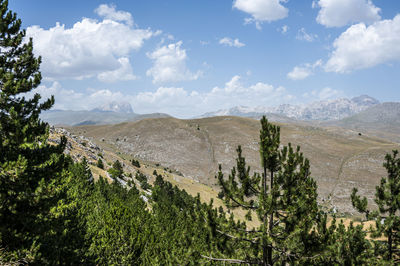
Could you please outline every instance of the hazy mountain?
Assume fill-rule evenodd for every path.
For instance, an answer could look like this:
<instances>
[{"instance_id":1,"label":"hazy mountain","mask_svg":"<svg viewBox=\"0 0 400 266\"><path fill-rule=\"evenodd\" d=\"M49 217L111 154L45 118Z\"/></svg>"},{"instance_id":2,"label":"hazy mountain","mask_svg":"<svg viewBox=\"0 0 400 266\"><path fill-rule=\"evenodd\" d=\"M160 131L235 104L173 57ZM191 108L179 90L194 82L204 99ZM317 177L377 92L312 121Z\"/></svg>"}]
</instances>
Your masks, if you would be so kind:
<instances>
[{"instance_id":1,"label":"hazy mountain","mask_svg":"<svg viewBox=\"0 0 400 266\"><path fill-rule=\"evenodd\" d=\"M400 142L400 102L388 102L376 105L363 111L351 116L338 121L333 121L325 123L325 125L331 125L338 126L358 131L361 133L365 133L384 138L388 139L392 141Z\"/></svg>"},{"instance_id":2,"label":"hazy mountain","mask_svg":"<svg viewBox=\"0 0 400 266\"><path fill-rule=\"evenodd\" d=\"M58 110L49 110L51 111L42 112L40 116L41 119L53 125L75 125L98 124L111 124L124 122L134 118L137 115L133 113L119 113L115 112L93 111L80 111Z\"/></svg>"},{"instance_id":3,"label":"hazy mountain","mask_svg":"<svg viewBox=\"0 0 400 266\"><path fill-rule=\"evenodd\" d=\"M132 114L134 113L130 103L121 101L122 102L120 102L113 101L108 103L94 109L91 111L98 112L112 112L121 113Z\"/></svg>"},{"instance_id":4,"label":"hazy mountain","mask_svg":"<svg viewBox=\"0 0 400 266\"><path fill-rule=\"evenodd\" d=\"M283 104L276 107L264 107L260 106L256 107L250 107L242 106L234 107L229 109L206 113L199 117L225 116L229 115L247 117L259 117L265 114L273 117L271 114L279 115L280 120L275 120L283 123L284 117L291 119L302 120L338 120L360 112L380 103L379 101L367 95L363 95L351 99L341 98L332 100L318 101L303 105L299 105Z\"/></svg>"},{"instance_id":5,"label":"hazy mountain","mask_svg":"<svg viewBox=\"0 0 400 266\"><path fill-rule=\"evenodd\" d=\"M101 111L79 111L51 110L40 113L40 118L52 125L65 125L69 126L88 125L94 125L115 124L130 121L137 121L142 119L151 118L157 118L170 117L169 115L161 113L144 114L126 113L121 112Z\"/></svg>"}]
</instances>

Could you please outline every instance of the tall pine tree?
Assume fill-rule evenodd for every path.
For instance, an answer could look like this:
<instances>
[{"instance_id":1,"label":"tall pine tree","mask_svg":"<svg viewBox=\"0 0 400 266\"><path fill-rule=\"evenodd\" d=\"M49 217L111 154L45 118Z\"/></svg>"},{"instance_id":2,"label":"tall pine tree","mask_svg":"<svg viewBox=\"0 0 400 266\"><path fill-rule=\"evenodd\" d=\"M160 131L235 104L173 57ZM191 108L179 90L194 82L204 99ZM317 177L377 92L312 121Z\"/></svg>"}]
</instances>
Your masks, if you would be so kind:
<instances>
[{"instance_id":1,"label":"tall pine tree","mask_svg":"<svg viewBox=\"0 0 400 266\"><path fill-rule=\"evenodd\" d=\"M222 190L225 202L229 208L242 208L249 211L247 217L251 218L253 213L257 214L260 224L258 228L251 230L244 228L228 228L222 225L215 224L215 231L220 232L221 237L228 237L237 242L243 241L249 243L249 251L247 255L239 260L235 258L233 262L243 262L267 265L292 263L314 255L318 248L315 244L317 226L316 222L320 217L317 204L316 182L310 176L310 167L309 162L300 151L298 146L295 150L291 145L280 147L280 127L269 123L265 116L261 119L260 142L260 155L263 172L250 175L250 167L246 166L241 147L237 149L238 155L236 167L233 168L228 178L224 178L221 167L217 177ZM217 258L209 258L213 260L221 260Z\"/></svg>"},{"instance_id":2,"label":"tall pine tree","mask_svg":"<svg viewBox=\"0 0 400 266\"><path fill-rule=\"evenodd\" d=\"M55 223L51 213L52 208L56 204L59 193L58 188L62 172L65 167L65 160L62 154L66 141L64 137L58 146L48 145L47 140L50 126L39 119L40 112L49 109L54 103L54 97L40 103L41 96L37 93L30 99L25 98L22 94L29 92L38 86L42 80L39 70L41 59L34 56L33 51L32 39L24 42L25 30L21 30L21 20L17 18L16 14L8 10L8 0L0 0L0 142L0 248L6 251L3 260L10 260L21 257L33 261L46 257L52 250L49 243L55 232L48 227Z\"/></svg>"},{"instance_id":3,"label":"tall pine tree","mask_svg":"<svg viewBox=\"0 0 400 266\"><path fill-rule=\"evenodd\" d=\"M370 227L371 235L372 237L377 238L384 236L386 239L382 245L381 241L378 241L374 244L378 254L382 255L384 259L394 263L400 263L400 203L400 159L398 156L398 151L394 150L391 154L387 154L383 166L387 169L388 176L381 179L380 185L376 187L375 202L378 206L378 210L372 211L368 210L367 198L362 198L357 194L358 190L354 187L351 197L353 205L360 212L365 213L368 220L376 220L375 227Z\"/></svg>"}]
</instances>

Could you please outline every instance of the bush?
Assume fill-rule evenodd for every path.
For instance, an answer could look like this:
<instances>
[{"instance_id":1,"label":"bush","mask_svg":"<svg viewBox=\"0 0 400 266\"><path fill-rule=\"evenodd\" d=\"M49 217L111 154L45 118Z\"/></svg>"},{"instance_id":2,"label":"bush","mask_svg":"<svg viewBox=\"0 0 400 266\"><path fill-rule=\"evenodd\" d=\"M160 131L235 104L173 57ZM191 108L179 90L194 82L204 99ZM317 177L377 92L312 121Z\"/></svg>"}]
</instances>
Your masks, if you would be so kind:
<instances>
[{"instance_id":1,"label":"bush","mask_svg":"<svg viewBox=\"0 0 400 266\"><path fill-rule=\"evenodd\" d=\"M104 169L104 165L102 160L100 157L97 162L96 166L101 169Z\"/></svg>"}]
</instances>

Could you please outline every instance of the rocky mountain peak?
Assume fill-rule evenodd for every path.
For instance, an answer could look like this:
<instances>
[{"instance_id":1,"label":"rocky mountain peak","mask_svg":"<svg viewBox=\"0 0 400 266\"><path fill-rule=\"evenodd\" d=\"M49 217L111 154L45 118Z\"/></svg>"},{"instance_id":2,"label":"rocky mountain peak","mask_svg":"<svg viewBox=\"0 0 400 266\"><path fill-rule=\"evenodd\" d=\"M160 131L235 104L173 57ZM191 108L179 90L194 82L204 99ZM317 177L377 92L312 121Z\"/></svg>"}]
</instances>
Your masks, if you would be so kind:
<instances>
[{"instance_id":1,"label":"rocky mountain peak","mask_svg":"<svg viewBox=\"0 0 400 266\"><path fill-rule=\"evenodd\" d=\"M351 101L359 105L367 106L371 106L381 103L376 99L367 95L360 95L362 96L355 97L351 99Z\"/></svg>"},{"instance_id":2,"label":"rocky mountain peak","mask_svg":"<svg viewBox=\"0 0 400 266\"><path fill-rule=\"evenodd\" d=\"M379 101L367 95L360 95L362 96L355 97L351 99L345 98L332 99L312 102L307 104L296 105L288 104L284 104L274 107L265 107L261 106L255 107L249 107L239 106L224 110L220 110L216 112L212 112L205 114L201 117L228 115L241 116L251 116L258 117L264 114L276 114L288 117L288 118L300 120L338 120L363 111L368 108L379 104Z\"/></svg>"}]
</instances>

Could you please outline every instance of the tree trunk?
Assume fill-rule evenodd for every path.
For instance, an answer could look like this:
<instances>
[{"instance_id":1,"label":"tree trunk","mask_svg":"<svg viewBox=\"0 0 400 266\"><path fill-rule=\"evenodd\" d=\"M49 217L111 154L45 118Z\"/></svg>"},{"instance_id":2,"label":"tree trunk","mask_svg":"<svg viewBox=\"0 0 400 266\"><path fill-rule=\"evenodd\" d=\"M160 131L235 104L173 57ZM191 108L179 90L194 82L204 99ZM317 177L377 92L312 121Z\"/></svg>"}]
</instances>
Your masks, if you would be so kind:
<instances>
[{"instance_id":1,"label":"tree trunk","mask_svg":"<svg viewBox=\"0 0 400 266\"><path fill-rule=\"evenodd\" d=\"M269 230L268 230L270 235L272 234L273 224L273 212L271 212L269 220ZM273 265L272 258L272 247L268 247L268 265ZM272 192L273 180L273 173L271 170L270 192L270 193ZM272 246L272 243L271 244Z\"/></svg>"},{"instance_id":2,"label":"tree trunk","mask_svg":"<svg viewBox=\"0 0 400 266\"><path fill-rule=\"evenodd\" d=\"M393 257L392 252L393 254L392 247L393 243L391 242L393 242L392 237L392 230L390 227L388 234L388 244L389 254L389 258L387 259L392 260L392 255Z\"/></svg>"},{"instance_id":3,"label":"tree trunk","mask_svg":"<svg viewBox=\"0 0 400 266\"><path fill-rule=\"evenodd\" d=\"M264 242L263 245L263 265L268 265L267 262L268 262L269 254L269 248L267 247L267 243ZM263 164L264 166L263 184L263 191L266 196L267 193L267 184L266 186L267 180L266 176L267 172L266 164L265 159ZM263 225L265 228L266 224L266 215L263 215Z\"/></svg>"}]
</instances>

